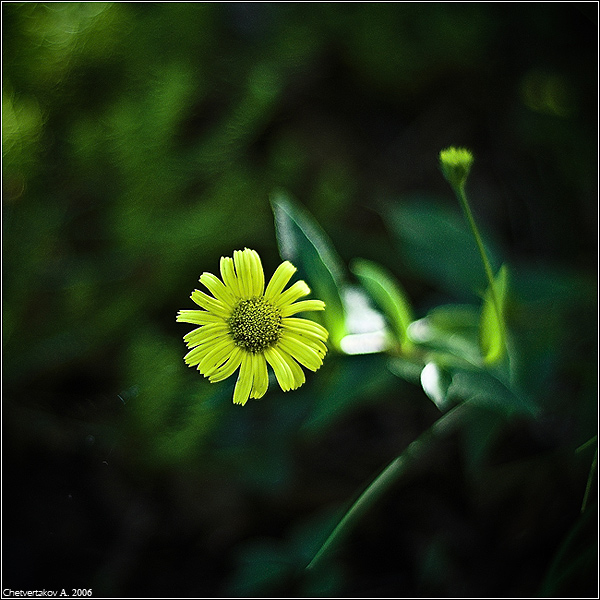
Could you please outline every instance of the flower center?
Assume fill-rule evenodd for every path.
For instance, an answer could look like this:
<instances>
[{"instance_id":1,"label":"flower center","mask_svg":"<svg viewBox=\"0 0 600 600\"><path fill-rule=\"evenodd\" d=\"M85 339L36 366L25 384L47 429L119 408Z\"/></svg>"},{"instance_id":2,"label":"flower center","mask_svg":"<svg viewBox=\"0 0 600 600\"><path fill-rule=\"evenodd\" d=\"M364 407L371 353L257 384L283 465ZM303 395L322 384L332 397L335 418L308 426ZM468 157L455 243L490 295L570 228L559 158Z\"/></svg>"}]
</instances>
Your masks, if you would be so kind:
<instances>
[{"instance_id":1,"label":"flower center","mask_svg":"<svg viewBox=\"0 0 600 600\"><path fill-rule=\"evenodd\" d=\"M256 353L261 352L277 343L281 334L281 311L262 297L256 297L240 301L234 308L228 322L235 344L249 352Z\"/></svg>"}]
</instances>

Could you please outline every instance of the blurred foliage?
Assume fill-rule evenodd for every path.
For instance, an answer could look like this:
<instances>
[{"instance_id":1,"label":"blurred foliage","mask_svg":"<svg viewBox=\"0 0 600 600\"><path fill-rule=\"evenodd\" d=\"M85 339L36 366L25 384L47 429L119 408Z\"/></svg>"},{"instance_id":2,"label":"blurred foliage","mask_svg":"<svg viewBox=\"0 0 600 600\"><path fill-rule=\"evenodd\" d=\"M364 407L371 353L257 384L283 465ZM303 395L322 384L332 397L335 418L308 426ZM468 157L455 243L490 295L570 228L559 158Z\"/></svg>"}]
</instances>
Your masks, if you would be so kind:
<instances>
[{"instance_id":1,"label":"blurred foliage","mask_svg":"<svg viewBox=\"0 0 600 600\"><path fill-rule=\"evenodd\" d=\"M4 586L16 589L90 588L99 596L347 595L352 596L593 596L596 582L596 482L580 515L594 450L574 451L597 433L597 247L597 15L593 4L179 3L3 3L3 264ZM304 235L300 265L310 286L344 308L332 313L335 343L323 368L295 393L271 392L240 410L231 404L233 381L213 386L183 364L183 331L174 319L202 271L216 271L219 257L246 246L259 250L269 276L287 251L280 232L285 222ZM506 261L509 274L506 304L511 362L500 377L465 367L478 356L480 308L486 285L476 248L437 163L438 152L451 143L473 148L476 158L469 182L470 198L496 269ZM432 441L318 572L302 571L351 502L382 468L427 432L445 409L476 398L460 429ZM408 331L425 349L425 362L416 364L401 353L344 354L343 336L373 334L386 323L398 337ZM512 409L501 414L490 400L500 398Z\"/></svg>"}]
</instances>

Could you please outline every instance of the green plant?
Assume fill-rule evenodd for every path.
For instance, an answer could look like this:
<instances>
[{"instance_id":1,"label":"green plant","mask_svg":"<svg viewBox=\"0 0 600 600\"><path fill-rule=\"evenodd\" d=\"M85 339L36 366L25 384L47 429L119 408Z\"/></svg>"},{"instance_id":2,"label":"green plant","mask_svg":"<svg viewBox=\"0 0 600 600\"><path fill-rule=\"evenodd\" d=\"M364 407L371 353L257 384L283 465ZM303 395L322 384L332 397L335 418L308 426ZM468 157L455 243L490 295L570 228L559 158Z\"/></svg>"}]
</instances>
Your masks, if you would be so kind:
<instances>
[{"instance_id":1,"label":"green plant","mask_svg":"<svg viewBox=\"0 0 600 600\"><path fill-rule=\"evenodd\" d=\"M308 213L281 190L271 198L282 258L293 260L319 295L337 309L322 313L323 323L332 333L330 343L341 356L366 352L387 355L388 369L399 378L419 385L440 411L440 417L385 467L349 505L335 523L329 518L329 531L323 529L308 551L289 546L283 555L272 549L268 564L279 564L273 582L294 575L304 580L304 589L328 589L326 583L335 571L335 551L379 500L423 458L454 434L461 433L468 446L472 469L483 462L498 432L515 418L533 422L544 413L539 401L530 391L518 368L520 340L511 341L509 302L511 298L508 267L504 264L494 273L487 244L479 230L467 199L466 183L473 160L472 154L464 149L449 148L440 153L441 170L455 192L475 243L487 285L480 289L481 304L448 304L431 308L424 317L418 318L404 289L387 268L370 260L355 259L350 266L360 285L358 289L350 283L342 262L325 234ZM369 333L353 331L351 315L357 308L350 291L367 299L374 305L387 324L385 335L368 337L367 344L348 343ZM253 572L270 572L271 568L253 554ZM595 461L585 491L584 508L588 498ZM563 555L561 551L551 568L554 574Z\"/></svg>"},{"instance_id":2,"label":"green plant","mask_svg":"<svg viewBox=\"0 0 600 600\"><path fill-rule=\"evenodd\" d=\"M479 313L479 349L474 345L473 328L456 331L464 307L445 306L443 316L434 309L426 320L414 321L409 301L398 283L380 266L367 261L356 261L352 269L390 324L396 343L389 351L396 366L395 373L420 372L420 381L424 391L444 414L371 482L352 505L308 564L307 570L315 569L327 555L349 532L358 519L385 493L436 440L458 429L464 421L464 414L473 406L493 407L499 414L499 418L518 413L534 415L538 408L510 380L508 353L506 347L505 303L508 294L507 269L504 265L495 277L480 233L469 205L465 189L467 179L473 160L473 156L468 150L452 148L440 152L441 170L451 185L462 207L481 258L488 284Z\"/></svg>"}]
</instances>

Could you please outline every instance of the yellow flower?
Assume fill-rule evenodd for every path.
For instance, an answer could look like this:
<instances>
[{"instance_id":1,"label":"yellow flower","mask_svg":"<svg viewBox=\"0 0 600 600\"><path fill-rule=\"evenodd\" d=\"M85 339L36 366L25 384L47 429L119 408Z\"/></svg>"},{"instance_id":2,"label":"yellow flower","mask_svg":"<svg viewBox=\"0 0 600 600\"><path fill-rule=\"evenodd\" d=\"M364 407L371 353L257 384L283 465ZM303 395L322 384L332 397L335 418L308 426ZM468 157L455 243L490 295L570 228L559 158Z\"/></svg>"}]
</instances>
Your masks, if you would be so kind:
<instances>
[{"instance_id":1,"label":"yellow flower","mask_svg":"<svg viewBox=\"0 0 600 600\"><path fill-rule=\"evenodd\" d=\"M304 372L298 363L313 371L320 368L327 350L324 342L328 339L328 330L313 321L292 316L300 312L324 310L325 304L319 300L297 300L311 292L305 281L298 281L283 291L296 269L289 261L283 262L276 270L266 288L263 267L257 251L247 249L234 251L233 258L222 257L220 263L221 279L210 273L203 273L199 281L208 289L212 296L195 289L190 297L202 310L179 310L176 321L200 325L183 338L190 350L183 359L190 366L194 366L212 382L222 381L240 369L233 397L233 403L244 405L249 398L261 398L268 389L267 363L271 366L283 391L298 389L305 381Z\"/></svg>"}]
</instances>

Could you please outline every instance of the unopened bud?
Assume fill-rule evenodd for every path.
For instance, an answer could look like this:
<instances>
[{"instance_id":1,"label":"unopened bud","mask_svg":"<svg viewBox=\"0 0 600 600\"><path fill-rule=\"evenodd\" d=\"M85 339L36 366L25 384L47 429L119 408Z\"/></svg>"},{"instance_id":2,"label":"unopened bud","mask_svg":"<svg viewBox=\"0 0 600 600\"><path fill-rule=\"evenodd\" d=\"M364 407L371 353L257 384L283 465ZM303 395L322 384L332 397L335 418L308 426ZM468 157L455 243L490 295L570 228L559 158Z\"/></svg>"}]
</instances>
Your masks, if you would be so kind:
<instances>
[{"instance_id":1,"label":"unopened bud","mask_svg":"<svg viewBox=\"0 0 600 600\"><path fill-rule=\"evenodd\" d=\"M449 147L440 152L440 165L443 175L454 188L460 188L464 186L470 171L471 166L474 160L473 154L468 150L464 148Z\"/></svg>"}]
</instances>

